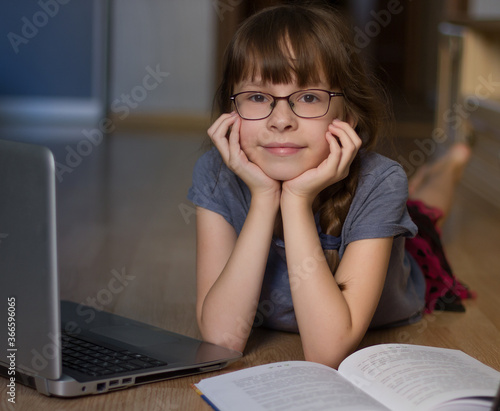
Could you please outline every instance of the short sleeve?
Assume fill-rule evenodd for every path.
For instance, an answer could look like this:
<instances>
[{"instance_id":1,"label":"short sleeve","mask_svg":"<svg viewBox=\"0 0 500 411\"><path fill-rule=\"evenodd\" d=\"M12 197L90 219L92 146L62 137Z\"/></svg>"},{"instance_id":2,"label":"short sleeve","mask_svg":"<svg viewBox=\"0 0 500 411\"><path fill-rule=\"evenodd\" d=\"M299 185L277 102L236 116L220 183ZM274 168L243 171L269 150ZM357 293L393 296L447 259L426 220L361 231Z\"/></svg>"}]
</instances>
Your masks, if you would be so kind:
<instances>
[{"instance_id":1,"label":"short sleeve","mask_svg":"<svg viewBox=\"0 0 500 411\"><path fill-rule=\"evenodd\" d=\"M220 155L216 149L212 148L201 156L196 163L193 171L192 184L188 192L188 199L198 206L209 210L219 214L234 227L238 234L240 232L247 214L250 202L250 193L247 186L233 173L226 167Z\"/></svg>"},{"instance_id":2,"label":"short sleeve","mask_svg":"<svg viewBox=\"0 0 500 411\"><path fill-rule=\"evenodd\" d=\"M377 154L373 154L364 158L365 163L362 167L358 187L342 231L343 243L344 248L351 242L362 239L405 236L410 238L416 234L417 228L409 216L406 205L408 194L408 184L406 175L403 169L398 163Z\"/></svg>"}]
</instances>

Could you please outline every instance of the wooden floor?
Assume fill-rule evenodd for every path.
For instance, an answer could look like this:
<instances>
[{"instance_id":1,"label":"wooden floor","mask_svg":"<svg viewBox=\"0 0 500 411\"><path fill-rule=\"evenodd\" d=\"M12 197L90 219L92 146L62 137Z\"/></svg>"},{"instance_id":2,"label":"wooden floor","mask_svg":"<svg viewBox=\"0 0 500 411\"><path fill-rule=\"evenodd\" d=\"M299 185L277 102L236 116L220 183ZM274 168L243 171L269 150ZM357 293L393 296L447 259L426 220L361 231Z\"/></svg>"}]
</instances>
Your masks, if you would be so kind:
<instances>
[{"instance_id":1,"label":"wooden floor","mask_svg":"<svg viewBox=\"0 0 500 411\"><path fill-rule=\"evenodd\" d=\"M200 337L195 320L195 218L193 206L186 200L193 166L202 151L201 144L204 138L190 135L180 136L120 134L95 147L89 155L71 163L71 171L61 175L62 181L58 183L58 237L61 280L61 297L80 303L96 303L107 310L194 337ZM455 208L444 229L444 239L449 258L457 276L478 293L478 299L466 302L467 313L433 313L414 325L387 330L369 331L360 346L389 342L411 343L460 349L500 371L500 213L498 209L461 187L457 194ZM11 408L6 400L5 385L0 388L0 409L25 410L93 410L109 409L132 410L210 410L189 386L201 378L217 374L216 372L147 385L123 391L72 400L48 398L22 386L17 387L17 404ZM251 337L245 356L223 372L274 361L303 359L299 335L256 329ZM129 283L119 292L104 300L102 291L108 287L114 269L129 275ZM53 144L56 161L64 165L69 165L68 147L76 148L76 143Z\"/></svg>"}]
</instances>

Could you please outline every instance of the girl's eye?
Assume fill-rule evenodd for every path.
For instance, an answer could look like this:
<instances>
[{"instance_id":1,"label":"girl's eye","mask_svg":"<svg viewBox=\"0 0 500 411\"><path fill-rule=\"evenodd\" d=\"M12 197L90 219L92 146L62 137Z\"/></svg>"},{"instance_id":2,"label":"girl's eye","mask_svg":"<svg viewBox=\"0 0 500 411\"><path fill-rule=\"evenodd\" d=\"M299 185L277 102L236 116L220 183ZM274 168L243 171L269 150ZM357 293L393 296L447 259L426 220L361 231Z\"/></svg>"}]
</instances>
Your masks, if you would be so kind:
<instances>
[{"instance_id":1,"label":"girl's eye","mask_svg":"<svg viewBox=\"0 0 500 411\"><path fill-rule=\"evenodd\" d=\"M266 95L262 94L251 94L248 96L248 100L253 103L265 103L269 100Z\"/></svg>"},{"instance_id":2,"label":"girl's eye","mask_svg":"<svg viewBox=\"0 0 500 411\"><path fill-rule=\"evenodd\" d=\"M320 100L316 95L312 94L308 93L310 94L306 94L299 96L298 101L302 102L303 103L316 103L320 101Z\"/></svg>"}]
</instances>

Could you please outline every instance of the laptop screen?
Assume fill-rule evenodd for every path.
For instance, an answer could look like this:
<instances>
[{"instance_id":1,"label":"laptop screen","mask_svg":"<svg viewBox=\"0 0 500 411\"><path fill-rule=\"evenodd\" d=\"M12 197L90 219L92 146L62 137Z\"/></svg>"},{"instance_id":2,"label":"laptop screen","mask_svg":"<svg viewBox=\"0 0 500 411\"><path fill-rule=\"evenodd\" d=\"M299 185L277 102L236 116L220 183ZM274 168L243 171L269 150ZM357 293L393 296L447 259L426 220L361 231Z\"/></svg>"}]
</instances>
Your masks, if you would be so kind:
<instances>
[{"instance_id":1,"label":"laptop screen","mask_svg":"<svg viewBox=\"0 0 500 411\"><path fill-rule=\"evenodd\" d=\"M46 147L0 140L0 294L3 308L0 312L0 320L3 325L9 323L9 338L0 339L0 350L9 354L9 365L13 365L31 375L39 375L51 379L58 379L61 373L61 363L59 346L60 320L59 296L57 278L56 234L54 164L51 152ZM18 350L18 347L31 347L31 350ZM5 362L5 356L0 361Z\"/></svg>"}]
</instances>

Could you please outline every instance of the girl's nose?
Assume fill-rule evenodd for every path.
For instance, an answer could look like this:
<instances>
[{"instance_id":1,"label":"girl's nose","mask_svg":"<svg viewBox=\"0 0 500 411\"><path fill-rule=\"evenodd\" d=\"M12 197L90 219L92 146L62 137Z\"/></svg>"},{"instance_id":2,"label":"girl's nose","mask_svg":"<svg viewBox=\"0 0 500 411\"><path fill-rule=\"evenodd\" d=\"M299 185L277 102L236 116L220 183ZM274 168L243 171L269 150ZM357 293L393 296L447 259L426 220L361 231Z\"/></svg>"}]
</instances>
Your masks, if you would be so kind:
<instances>
[{"instance_id":1,"label":"girl's nose","mask_svg":"<svg viewBox=\"0 0 500 411\"><path fill-rule=\"evenodd\" d=\"M292 110L287 100L283 99L284 100L276 100L274 110L268 118L268 122L271 127L281 131L294 128L297 122L297 117Z\"/></svg>"}]
</instances>

